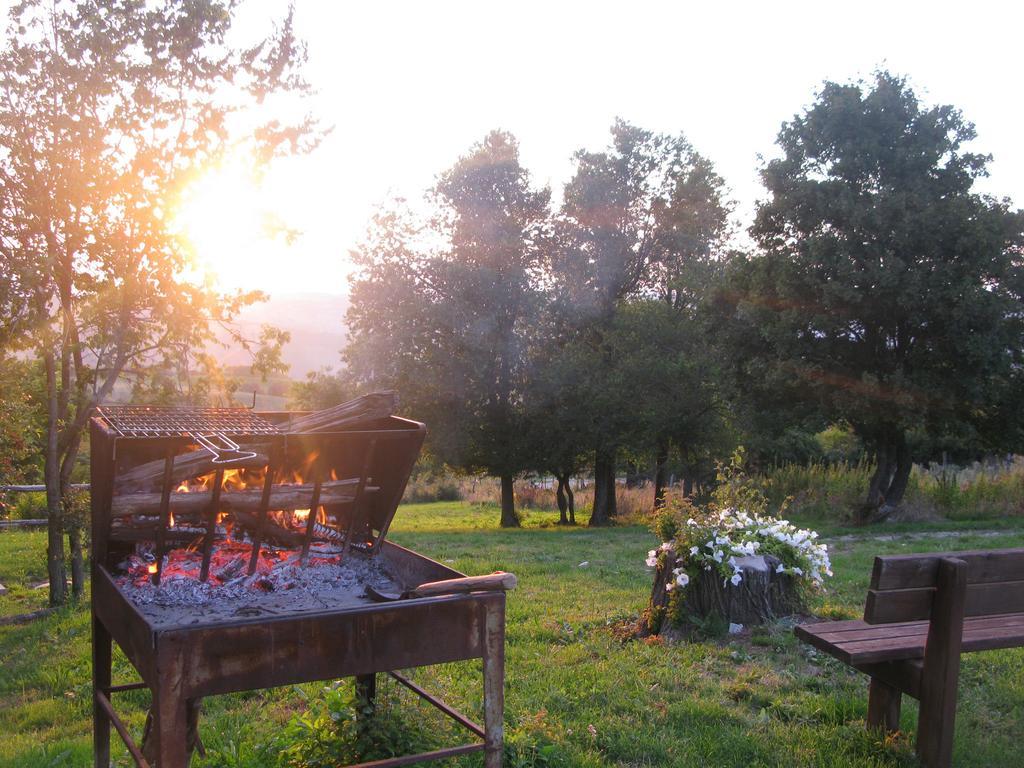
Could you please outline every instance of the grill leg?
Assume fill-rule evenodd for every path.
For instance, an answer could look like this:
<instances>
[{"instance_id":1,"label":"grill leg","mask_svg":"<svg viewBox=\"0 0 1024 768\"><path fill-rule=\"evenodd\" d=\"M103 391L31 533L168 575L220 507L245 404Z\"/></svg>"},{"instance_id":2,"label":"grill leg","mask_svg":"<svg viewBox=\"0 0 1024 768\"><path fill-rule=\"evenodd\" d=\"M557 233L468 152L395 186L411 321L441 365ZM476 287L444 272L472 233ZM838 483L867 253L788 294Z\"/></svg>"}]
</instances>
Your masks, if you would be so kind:
<instances>
[{"instance_id":1,"label":"grill leg","mask_svg":"<svg viewBox=\"0 0 1024 768\"><path fill-rule=\"evenodd\" d=\"M93 684L94 692L109 689L112 677L112 638L95 614L92 617L92 650ZM94 768L110 768L110 740L111 722L109 716L94 697L93 701L94 747Z\"/></svg>"},{"instance_id":2,"label":"grill leg","mask_svg":"<svg viewBox=\"0 0 1024 768\"><path fill-rule=\"evenodd\" d=\"M355 688L357 712L357 716L361 719L370 717L374 714L375 708L376 686L376 674L372 673L365 675L357 675L355 678Z\"/></svg>"},{"instance_id":3,"label":"grill leg","mask_svg":"<svg viewBox=\"0 0 1024 768\"><path fill-rule=\"evenodd\" d=\"M501 768L503 747L504 671L504 652L505 648L504 627L504 594L502 599L487 606L484 611L483 632L484 721L484 760L485 768Z\"/></svg>"},{"instance_id":4,"label":"grill leg","mask_svg":"<svg viewBox=\"0 0 1024 768\"><path fill-rule=\"evenodd\" d=\"M188 701L170 686L158 686L154 692L155 723L157 756L156 761L157 768L188 768L190 753L188 741L189 710Z\"/></svg>"}]
</instances>

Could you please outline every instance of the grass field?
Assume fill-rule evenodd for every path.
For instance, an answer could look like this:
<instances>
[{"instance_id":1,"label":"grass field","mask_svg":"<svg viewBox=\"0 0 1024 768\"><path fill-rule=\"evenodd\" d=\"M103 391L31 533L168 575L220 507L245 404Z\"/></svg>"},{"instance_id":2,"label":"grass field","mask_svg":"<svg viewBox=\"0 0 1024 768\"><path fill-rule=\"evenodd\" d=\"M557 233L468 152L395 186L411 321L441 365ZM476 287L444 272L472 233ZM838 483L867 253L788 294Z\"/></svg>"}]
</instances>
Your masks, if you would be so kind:
<instances>
[{"instance_id":1,"label":"grass field","mask_svg":"<svg viewBox=\"0 0 1024 768\"><path fill-rule=\"evenodd\" d=\"M507 766L913 766L912 735L882 740L863 731L867 688L864 677L794 642L790 626L782 625L731 639L676 645L618 640L613 627L641 612L652 577L642 562L655 537L641 526L599 530L556 528L548 513L530 512L524 530L497 530L498 511L457 502L402 506L391 538L469 574L505 569L518 574L521 587L509 596L507 652ZM372 738L354 726L351 688L347 680L207 699L201 731L210 753L201 766L337 765L339 761L456 742L453 734L429 711L391 684L382 685L382 703ZM26 626L0 627L0 766L91 766L88 610L81 605ZM958 766L1024 766L1024 649L966 655L963 666L954 763ZM829 527L836 577L814 609L830 616L856 616L862 607L872 557L877 553L1024 546L1024 520L982 524L902 525L867 530ZM0 533L0 579L11 591L0 599L0 615L24 612L45 604L45 591L27 587L45 577L42 532ZM414 676L467 712L480 713L479 662L419 670ZM118 700L136 734L141 733L146 695L133 691ZM913 734L917 704L906 702L901 725ZM133 680L128 664L121 658L114 664L117 681ZM115 735L116 765L131 764ZM451 765L479 765L479 758L466 758Z\"/></svg>"}]
</instances>

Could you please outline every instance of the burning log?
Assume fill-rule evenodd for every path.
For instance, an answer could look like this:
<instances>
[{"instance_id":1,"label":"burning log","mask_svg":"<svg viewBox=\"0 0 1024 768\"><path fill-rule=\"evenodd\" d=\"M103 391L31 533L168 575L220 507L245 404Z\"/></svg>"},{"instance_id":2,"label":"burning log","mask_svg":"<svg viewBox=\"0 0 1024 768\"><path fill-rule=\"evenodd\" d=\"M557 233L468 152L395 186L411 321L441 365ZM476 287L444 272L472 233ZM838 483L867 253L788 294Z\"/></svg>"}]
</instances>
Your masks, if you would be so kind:
<instances>
[{"instance_id":1,"label":"burning log","mask_svg":"<svg viewBox=\"0 0 1024 768\"><path fill-rule=\"evenodd\" d=\"M336 406L305 415L293 417L288 424L288 431L301 433L331 431L376 421L391 416L398 406L398 397L395 391L383 391L366 395Z\"/></svg>"},{"instance_id":2,"label":"burning log","mask_svg":"<svg viewBox=\"0 0 1024 768\"><path fill-rule=\"evenodd\" d=\"M232 514L237 525L252 533L261 532L261 537L274 544L294 548L298 548L302 546L305 537L302 533L288 530L269 520L262 521L256 516L240 510L233 510Z\"/></svg>"},{"instance_id":3,"label":"burning log","mask_svg":"<svg viewBox=\"0 0 1024 768\"><path fill-rule=\"evenodd\" d=\"M211 473L225 467L214 463L214 456L204 449L200 449L175 456L171 479L175 485L187 480ZM164 476L165 460L161 458L137 466L118 475L115 490L120 493L158 486ZM266 453L267 445L250 446L248 450L256 451L257 455L249 459L230 464L230 469L264 469L269 462Z\"/></svg>"},{"instance_id":4,"label":"burning log","mask_svg":"<svg viewBox=\"0 0 1024 768\"><path fill-rule=\"evenodd\" d=\"M114 496L111 501L111 514L114 518L135 515L158 516L160 509L161 493L128 493ZM311 484L277 485L273 487L268 508L274 510L289 510L310 508L315 486ZM221 491L219 505L223 510L254 512L259 511L261 504L262 488L252 488L243 490ZM359 482L357 478L322 482L319 503L323 505L341 504L352 502ZM170 508L175 513L198 514L207 509L212 501L212 491L171 493ZM366 492L376 492L377 487L365 487Z\"/></svg>"},{"instance_id":5,"label":"burning log","mask_svg":"<svg viewBox=\"0 0 1024 768\"><path fill-rule=\"evenodd\" d=\"M262 537L275 546L298 548L302 546L304 539L303 533L289 530L276 522L269 519L262 524L257 516L244 511L236 510L231 513L233 521L237 527L251 534L261 529ZM154 540L159 524L155 522L132 522L131 517L126 517L121 524L111 527L111 539L117 541L141 542ZM172 545L196 545L205 535L205 528L188 526L165 531L165 540ZM317 525L319 539L340 540L340 534L325 526Z\"/></svg>"}]
</instances>

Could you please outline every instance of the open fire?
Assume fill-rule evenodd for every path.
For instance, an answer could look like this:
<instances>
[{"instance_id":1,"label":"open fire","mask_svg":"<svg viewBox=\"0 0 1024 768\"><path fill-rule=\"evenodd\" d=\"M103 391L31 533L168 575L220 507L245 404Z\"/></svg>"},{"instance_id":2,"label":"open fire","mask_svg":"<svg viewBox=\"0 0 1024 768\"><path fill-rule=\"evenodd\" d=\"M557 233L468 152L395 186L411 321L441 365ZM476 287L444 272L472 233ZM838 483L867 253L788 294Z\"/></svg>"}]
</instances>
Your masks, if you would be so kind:
<instances>
[{"instance_id":1,"label":"open fire","mask_svg":"<svg viewBox=\"0 0 1024 768\"><path fill-rule=\"evenodd\" d=\"M167 498L168 520L165 538L184 545L168 549L159 559L154 542L140 541L120 566L119 585L135 603L169 608L205 605L218 600L237 608L239 602L255 604L261 594L295 591L301 604L311 597L316 608L326 599L368 584L382 590L395 585L383 568L344 546L347 532L338 514L329 514L325 505L290 509L287 505L323 500L325 487L330 498L335 488L344 489L349 496L358 479L339 481L336 470L330 469L324 482L310 483L305 480L320 456L315 450L305 457L300 468L289 471L281 481L273 483L262 520L249 508L253 500L261 502L267 478L266 467L228 469L181 480ZM143 508L142 513L114 518L114 531L155 530L160 521L158 509ZM214 517L214 538L204 579L202 547L207 533L202 521L216 495L219 507ZM130 508L147 494L135 492L123 506ZM256 549L253 542L255 531L262 531L264 543ZM201 499L207 503L197 506L192 499ZM219 492L213 492L219 478Z\"/></svg>"}]
</instances>

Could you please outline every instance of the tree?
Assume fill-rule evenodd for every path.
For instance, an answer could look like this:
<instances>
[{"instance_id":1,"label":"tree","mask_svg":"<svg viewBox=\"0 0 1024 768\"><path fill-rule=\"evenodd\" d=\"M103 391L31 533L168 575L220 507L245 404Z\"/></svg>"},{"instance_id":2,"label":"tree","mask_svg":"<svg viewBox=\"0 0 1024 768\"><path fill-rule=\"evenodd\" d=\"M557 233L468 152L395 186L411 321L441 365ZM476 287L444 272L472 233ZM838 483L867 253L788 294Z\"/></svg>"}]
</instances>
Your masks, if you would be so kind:
<instances>
[{"instance_id":1,"label":"tree","mask_svg":"<svg viewBox=\"0 0 1024 768\"><path fill-rule=\"evenodd\" d=\"M826 83L814 104L783 127L777 139L784 156L767 164L761 175L771 197L759 207L752 231L764 255L737 262L731 294L724 303L747 335L748 370L778 386L800 406L849 424L878 459L863 511L865 518L883 517L902 500L914 458L907 432L920 427L932 434L972 428L990 417L1020 374L1024 344L1024 306L1020 289L1024 217L1008 203L979 195L972 189L990 158L965 150L976 131L953 106L923 106L905 80L882 71L868 85Z\"/></svg>"},{"instance_id":2,"label":"tree","mask_svg":"<svg viewBox=\"0 0 1024 768\"><path fill-rule=\"evenodd\" d=\"M682 314L692 313L709 275L714 253L727 236L729 207L724 200L723 183L707 160L695 152L684 136L657 134L617 120L611 130L612 144L605 152L577 152L575 175L566 186L558 236L559 254L556 265L562 292L568 299L577 324L570 345L584 345L589 351L584 375L593 396L579 403L590 415L595 474L595 499L590 525L608 524L615 515L615 475L617 456L627 434L635 433L640 408L653 406L635 395L636 377L658 378L659 344L652 338L637 371L622 371L616 359L619 343L607 337L615 323L616 311L630 299L659 297ZM666 427L656 438L660 448L667 452Z\"/></svg>"},{"instance_id":3,"label":"tree","mask_svg":"<svg viewBox=\"0 0 1024 768\"><path fill-rule=\"evenodd\" d=\"M289 407L299 410L313 411L326 409L353 399L355 387L343 376L344 372L338 373L329 368L325 368L318 371L307 372L305 381L292 383L288 396Z\"/></svg>"},{"instance_id":4,"label":"tree","mask_svg":"<svg viewBox=\"0 0 1024 768\"><path fill-rule=\"evenodd\" d=\"M393 210L377 217L370 239L353 257L362 270L353 282L348 320L351 337L346 356L356 381L397 388L414 413L431 425L431 449L448 464L471 471L485 470L501 479L501 525L518 526L514 503L514 477L530 465L524 449L522 424L530 345L534 343L535 323L541 296L537 288L545 258L550 196L547 189L534 190L519 160L517 143L510 134L494 131L442 176L433 193L437 216L421 229Z\"/></svg>"},{"instance_id":5,"label":"tree","mask_svg":"<svg viewBox=\"0 0 1024 768\"><path fill-rule=\"evenodd\" d=\"M235 3L210 0L188 3L90 2L28 0L12 7L7 46L0 54L0 235L4 276L17 278L0 292L4 309L14 308L16 322L5 325L0 340L31 349L44 366L47 422L44 473L49 517L48 560L51 604L65 601L63 511L90 408L108 397L121 377L154 361L173 361L203 348L211 321L223 322L255 294L224 297L181 279L187 265L187 247L169 232L168 221L180 191L198 169L219 159L230 145L234 115L282 92L300 93L306 88L296 72L306 54L293 35L291 14L268 38L243 51L225 45ZM312 121L288 126L251 112L253 158L266 161L276 153L309 147ZM83 578L78 528L71 530L73 589L81 594Z\"/></svg>"},{"instance_id":6,"label":"tree","mask_svg":"<svg viewBox=\"0 0 1024 768\"><path fill-rule=\"evenodd\" d=\"M16 484L37 483L41 476L40 447L45 417L38 401L33 398L34 391L38 389L40 369L33 362L4 357L0 357L0 484ZM0 511L4 508L0 499Z\"/></svg>"}]
</instances>

